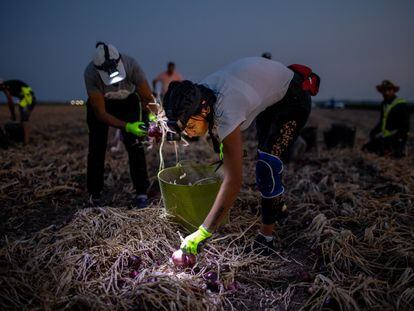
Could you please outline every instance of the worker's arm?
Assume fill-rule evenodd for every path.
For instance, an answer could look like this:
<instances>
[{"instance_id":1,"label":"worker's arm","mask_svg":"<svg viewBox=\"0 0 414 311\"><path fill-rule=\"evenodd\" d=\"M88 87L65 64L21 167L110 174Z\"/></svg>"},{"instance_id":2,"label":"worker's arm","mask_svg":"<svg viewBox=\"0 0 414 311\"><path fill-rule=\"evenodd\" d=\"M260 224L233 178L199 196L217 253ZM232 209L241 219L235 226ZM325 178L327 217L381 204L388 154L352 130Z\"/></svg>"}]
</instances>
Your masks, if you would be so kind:
<instances>
[{"instance_id":1,"label":"worker's arm","mask_svg":"<svg viewBox=\"0 0 414 311\"><path fill-rule=\"evenodd\" d=\"M242 140L240 127L238 127L223 140L224 154L224 178L218 194L213 205L202 226L195 232L185 238L181 245L181 249L185 252L195 254L197 254L198 244L210 237L220 224L233 204L240 190L242 182Z\"/></svg>"},{"instance_id":2,"label":"worker's arm","mask_svg":"<svg viewBox=\"0 0 414 311\"><path fill-rule=\"evenodd\" d=\"M7 99L8 105L10 112L11 119L14 121L16 121L15 108L14 103L12 97L10 93L7 89L4 89L4 93L5 93Z\"/></svg>"},{"instance_id":3,"label":"worker's arm","mask_svg":"<svg viewBox=\"0 0 414 311\"><path fill-rule=\"evenodd\" d=\"M223 140L224 162L223 168L224 170L224 178L218 194L212 208L204 221L203 226L210 232L214 232L222 221L234 202L240 190L242 183L242 160L243 156L241 131L239 126Z\"/></svg>"},{"instance_id":4,"label":"worker's arm","mask_svg":"<svg viewBox=\"0 0 414 311\"><path fill-rule=\"evenodd\" d=\"M97 118L102 122L110 126L121 129L125 129L126 124L127 123L123 121L106 112L105 106L105 102L103 94L99 92L95 91L90 91L92 92L88 92L89 99L89 103L91 106Z\"/></svg>"},{"instance_id":5,"label":"worker's arm","mask_svg":"<svg viewBox=\"0 0 414 311\"><path fill-rule=\"evenodd\" d=\"M104 97L100 92L88 92L89 102L97 118L102 122L108 125L116 128L123 129L127 132L139 137L147 136L147 131L144 125L145 125L143 121L132 122L134 123L125 122L106 112L105 106Z\"/></svg>"},{"instance_id":6,"label":"worker's arm","mask_svg":"<svg viewBox=\"0 0 414 311\"><path fill-rule=\"evenodd\" d=\"M158 106L153 102L155 101L149 86L148 82L145 80L145 81L136 85L136 89L139 96L141 100L143 109L149 113L153 113L157 116L158 110Z\"/></svg>"}]
</instances>

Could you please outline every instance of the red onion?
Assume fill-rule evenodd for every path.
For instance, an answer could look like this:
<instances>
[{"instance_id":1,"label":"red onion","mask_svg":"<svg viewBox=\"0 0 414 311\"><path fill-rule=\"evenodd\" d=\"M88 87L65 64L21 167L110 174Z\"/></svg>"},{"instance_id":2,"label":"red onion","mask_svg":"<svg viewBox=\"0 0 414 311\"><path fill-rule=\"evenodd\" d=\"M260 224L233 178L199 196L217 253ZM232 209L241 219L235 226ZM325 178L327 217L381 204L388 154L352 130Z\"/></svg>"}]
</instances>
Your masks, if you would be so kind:
<instances>
[{"instance_id":1,"label":"red onion","mask_svg":"<svg viewBox=\"0 0 414 311\"><path fill-rule=\"evenodd\" d=\"M139 274L140 273L136 270L132 270L129 275L130 275L131 278L134 278L138 276Z\"/></svg>"},{"instance_id":2,"label":"red onion","mask_svg":"<svg viewBox=\"0 0 414 311\"><path fill-rule=\"evenodd\" d=\"M156 123L150 123L148 130L148 136L151 137L155 137L153 138L158 139L162 137L162 134L159 128Z\"/></svg>"},{"instance_id":3,"label":"red onion","mask_svg":"<svg viewBox=\"0 0 414 311\"><path fill-rule=\"evenodd\" d=\"M218 278L218 276L216 272L210 271L208 272L203 275L203 279L206 281L215 282L217 282Z\"/></svg>"},{"instance_id":4,"label":"red onion","mask_svg":"<svg viewBox=\"0 0 414 311\"><path fill-rule=\"evenodd\" d=\"M304 282L308 282L312 281L312 277L310 273L304 270L300 270L296 272L296 274L298 278L299 279Z\"/></svg>"},{"instance_id":5,"label":"red onion","mask_svg":"<svg viewBox=\"0 0 414 311\"><path fill-rule=\"evenodd\" d=\"M220 289L220 282L219 282L217 273L213 271L210 271L203 274L203 278L206 282L207 289L208 289L213 292L218 292Z\"/></svg>"},{"instance_id":6,"label":"red onion","mask_svg":"<svg viewBox=\"0 0 414 311\"><path fill-rule=\"evenodd\" d=\"M128 266L134 269L138 270L140 267L142 263L142 262L141 258L139 256L131 255L128 259Z\"/></svg>"},{"instance_id":7,"label":"red onion","mask_svg":"<svg viewBox=\"0 0 414 311\"><path fill-rule=\"evenodd\" d=\"M238 290L239 288L239 284L236 282L231 282L233 283L229 283L226 288L227 291L234 292Z\"/></svg>"},{"instance_id":8,"label":"red onion","mask_svg":"<svg viewBox=\"0 0 414 311\"><path fill-rule=\"evenodd\" d=\"M175 251L172 256L172 260L174 264L176 267L185 268L192 267L195 265L196 261L196 256L192 254L188 254L184 253L180 248L179 250Z\"/></svg>"}]
</instances>

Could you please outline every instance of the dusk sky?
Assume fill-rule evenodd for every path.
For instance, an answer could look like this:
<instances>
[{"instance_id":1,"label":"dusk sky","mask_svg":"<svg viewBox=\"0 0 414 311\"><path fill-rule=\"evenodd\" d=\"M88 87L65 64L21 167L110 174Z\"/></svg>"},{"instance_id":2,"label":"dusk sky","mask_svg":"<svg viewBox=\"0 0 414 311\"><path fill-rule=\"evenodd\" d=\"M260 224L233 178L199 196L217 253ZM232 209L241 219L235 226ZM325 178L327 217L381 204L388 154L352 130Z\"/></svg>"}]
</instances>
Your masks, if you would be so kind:
<instances>
[{"instance_id":1,"label":"dusk sky","mask_svg":"<svg viewBox=\"0 0 414 311\"><path fill-rule=\"evenodd\" d=\"M349 0L345 1L319 0L308 1L228 0L124 1L88 0L50 1L1 1L0 8L0 79L20 79L31 85L39 99L63 101L86 98L83 76L83 71L93 55L95 43L100 40L114 44L120 51L134 57L144 70L150 83L156 74L165 69L167 61L175 61L179 72L186 78L197 81L226 64L241 57L259 55L265 51L271 52L274 59L288 65L292 63L308 64L322 79L321 89L316 101L330 98L360 100L381 100L374 87L384 79L390 79L401 87L400 96L414 101L414 0ZM2 93L0 101L6 101Z\"/></svg>"}]
</instances>

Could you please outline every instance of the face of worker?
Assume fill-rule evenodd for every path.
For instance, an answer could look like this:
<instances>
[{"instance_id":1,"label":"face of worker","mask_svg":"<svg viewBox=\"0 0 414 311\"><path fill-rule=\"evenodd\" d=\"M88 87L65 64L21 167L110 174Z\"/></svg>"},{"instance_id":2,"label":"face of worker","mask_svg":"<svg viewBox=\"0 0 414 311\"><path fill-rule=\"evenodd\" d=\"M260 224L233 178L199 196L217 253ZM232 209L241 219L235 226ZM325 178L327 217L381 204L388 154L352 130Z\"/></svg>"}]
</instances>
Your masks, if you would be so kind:
<instances>
[{"instance_id":1,"label":"face of worker","mask_svg":"<svg viewBox=\"0 0 414 311\"><path fill-rule=\"evenodd\" d=\"M190 117L190 118L187 123L184 132L190 137L198 137L202 136L206 134L208 130L208 123L206 119L207 116L210 110L209 108L202 110L201 114Z\"/></svg>"},{"instance_id":2,"label":"face of worker","mask_svg":"<svg viewBox=\"0 0 414 311\"><path fill-rule=\"evenodd\" d=\"M175 69L175 64L170 63L169 65L168 63L167 70L169 73L173 73Z\"/></svg>"},{"instance_id":3,"label":"face of worker","mask_svg":"<svg viewBox=\"0 0 414 311\"><path fill-rule=\"evenodd\" d=\"M387 88L382 91L383 98L386 100L393 99L395 96L395 89L393 88Z\"/></svg>"}]
</instances>

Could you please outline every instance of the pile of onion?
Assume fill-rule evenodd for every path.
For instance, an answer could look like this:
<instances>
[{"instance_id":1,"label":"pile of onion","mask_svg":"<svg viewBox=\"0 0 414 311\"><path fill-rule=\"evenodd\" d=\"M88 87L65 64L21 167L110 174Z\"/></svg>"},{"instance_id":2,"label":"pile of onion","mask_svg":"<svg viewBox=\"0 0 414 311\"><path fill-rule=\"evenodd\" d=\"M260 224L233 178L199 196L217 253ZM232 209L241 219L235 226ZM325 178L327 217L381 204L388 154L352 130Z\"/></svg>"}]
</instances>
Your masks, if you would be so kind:
<instances>
[{"instance_id":1,"label":"pile of onion","mask_svg":"<svg viewBox=\"0 0 414 311\"><path fill-rule=\"evenodd\" d=\"M176 251L175 251L172 256L172 260L175 266L181 268L190 268L194 266L196 262L196 256L192 254L189 254L185 253L180 249Z\"/></svg>"}]
</instances>

